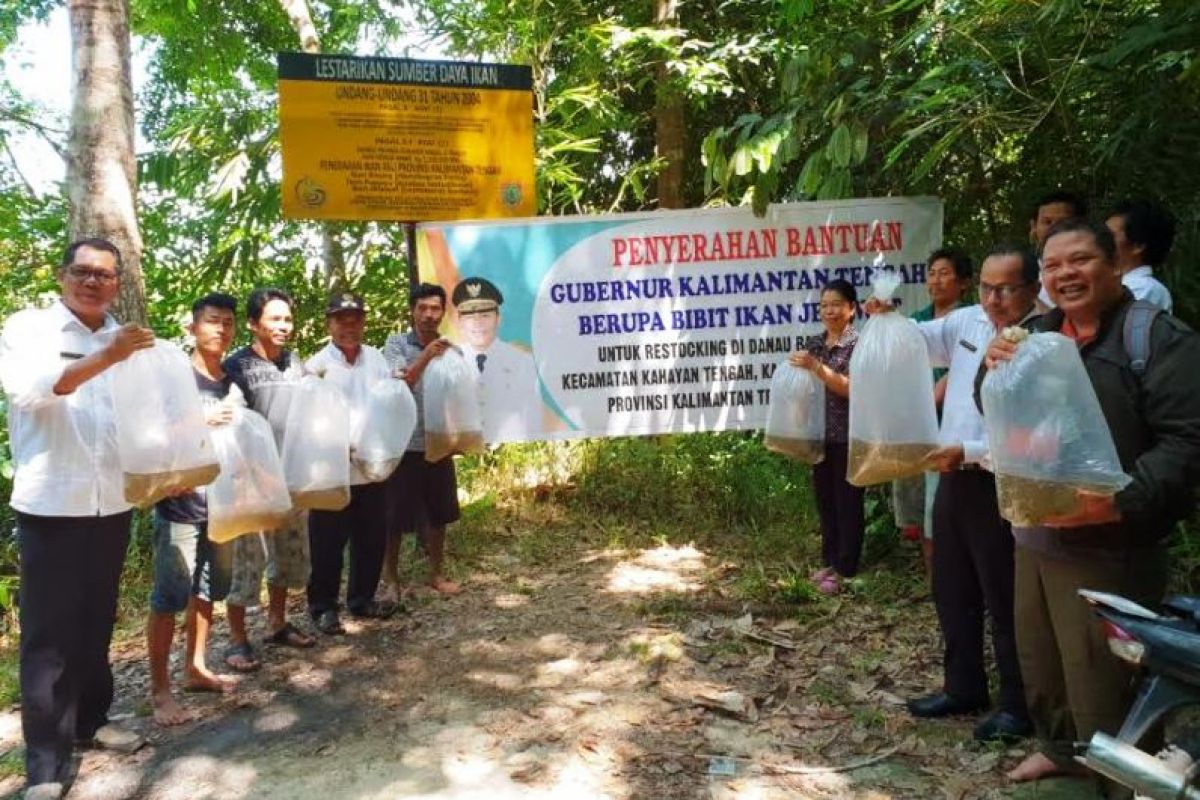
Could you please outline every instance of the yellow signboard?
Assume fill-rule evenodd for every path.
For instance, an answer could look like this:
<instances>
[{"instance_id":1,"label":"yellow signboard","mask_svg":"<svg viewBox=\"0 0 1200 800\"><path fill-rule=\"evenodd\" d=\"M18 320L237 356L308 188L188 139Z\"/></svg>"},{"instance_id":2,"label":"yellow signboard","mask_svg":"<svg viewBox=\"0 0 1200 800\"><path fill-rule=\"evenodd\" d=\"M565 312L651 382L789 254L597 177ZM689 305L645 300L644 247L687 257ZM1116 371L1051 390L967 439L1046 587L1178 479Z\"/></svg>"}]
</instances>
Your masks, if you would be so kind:
<instances>
[{"instance_id":1,"label":"yellow signboard","mask_svg":"<svg viewBox=\"0 0 1200 800\"><path fill-rule=\"evenodd\" d=\"M522 217L535 215L532 77L529 67L496 64L284 53L278 54L280 133L283 165L282 204L284 217L305 219L414 221Z\"/></svg>"}]
</instances>

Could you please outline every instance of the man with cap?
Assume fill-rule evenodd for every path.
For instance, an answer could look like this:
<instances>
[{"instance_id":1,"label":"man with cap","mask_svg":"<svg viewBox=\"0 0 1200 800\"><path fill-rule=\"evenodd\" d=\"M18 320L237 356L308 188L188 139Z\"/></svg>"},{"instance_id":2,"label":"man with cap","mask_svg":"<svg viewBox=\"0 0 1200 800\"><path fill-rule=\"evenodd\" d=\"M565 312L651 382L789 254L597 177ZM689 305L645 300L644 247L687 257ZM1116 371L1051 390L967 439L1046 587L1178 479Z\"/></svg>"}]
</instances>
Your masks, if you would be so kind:
<instances>
[{"instance_id":1,"label":"man with cap","mask_svg":"<svg viewBox=\"0 0 1200 800\"><path fill-rule=\"evenodd\" d=\"M395 608L375 600L386 545L388 509L384 482L370 482L352 462L350 473L351 502L340 511L315 510L310 513L309 530L312 567L307 593L309 612L318 630L329 635L344 633L338 612L344 550L351 545L346 604L351 616L359 618L381 618L389 616ZM326 310L326 324L330 342L306 362L306 372L318 375L343 393L352 418L365 412L371 390L377 383L393 379L387 362L377 349L363 343L366 313L362 297L352 293L335 292L330 298Z\"/></svg>"},{"instance_id":2,"label":"man with cap","mask_svg":"<svg viewBox=\"0 0 1200 800\"><path fill-rule=\"evenodd\" d=\"M458 317L462 350L467 361L478 370L484 438L488 443L527 440L542 429L540 390L534 360L529 353L497 337L503 295L492 282L478 277L464 279L455 287L451 298Z\"/></svg>"}]
</instances>

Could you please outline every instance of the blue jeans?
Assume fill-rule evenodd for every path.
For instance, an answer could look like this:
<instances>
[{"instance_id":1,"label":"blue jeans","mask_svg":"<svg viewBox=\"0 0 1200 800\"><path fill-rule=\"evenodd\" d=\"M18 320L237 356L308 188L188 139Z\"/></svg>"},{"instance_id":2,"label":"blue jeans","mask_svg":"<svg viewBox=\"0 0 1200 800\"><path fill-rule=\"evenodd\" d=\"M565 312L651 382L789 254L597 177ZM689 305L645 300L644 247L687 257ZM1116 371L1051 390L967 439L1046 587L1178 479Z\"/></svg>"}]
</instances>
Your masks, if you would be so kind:
<instances>
[{"instance_id":1,"label":"blue jeans","mask_svg":"<svg viewBox=\"0 0 1200 800\"><path fill-rule=\"evenodd\" d=\"M154 541L154 583L150 599L151 611L158 613L177 613L186 609L190 597L194 595L205 601L224 600L229 592L232 570L232 547L228 544L214 544L208 540L205 523L183 523L168 521L156 515Z\"/></svg>"}]
</instances>

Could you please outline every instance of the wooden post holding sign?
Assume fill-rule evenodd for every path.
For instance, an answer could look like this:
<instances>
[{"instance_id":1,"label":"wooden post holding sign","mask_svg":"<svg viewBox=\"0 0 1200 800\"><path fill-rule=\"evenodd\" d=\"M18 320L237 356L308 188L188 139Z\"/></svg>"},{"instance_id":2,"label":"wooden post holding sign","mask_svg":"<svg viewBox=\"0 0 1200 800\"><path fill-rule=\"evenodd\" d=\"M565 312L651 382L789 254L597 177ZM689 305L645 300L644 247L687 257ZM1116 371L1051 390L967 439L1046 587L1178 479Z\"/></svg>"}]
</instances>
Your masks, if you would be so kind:
<instances>
[{"instance_id":1,"label":"wooden post holding sign","mask_svg":"<svg viewBox=\"0 0 1200 800\"><path fill-rule=\"evenodd\" d=\"M411 221L528 217L536 213L534 166L532 71L529 67L487 63L436 61L280 52L278 58L280 134L283 165L282 204L284 217L301 219Z\"/></svg>"}]
</instances>

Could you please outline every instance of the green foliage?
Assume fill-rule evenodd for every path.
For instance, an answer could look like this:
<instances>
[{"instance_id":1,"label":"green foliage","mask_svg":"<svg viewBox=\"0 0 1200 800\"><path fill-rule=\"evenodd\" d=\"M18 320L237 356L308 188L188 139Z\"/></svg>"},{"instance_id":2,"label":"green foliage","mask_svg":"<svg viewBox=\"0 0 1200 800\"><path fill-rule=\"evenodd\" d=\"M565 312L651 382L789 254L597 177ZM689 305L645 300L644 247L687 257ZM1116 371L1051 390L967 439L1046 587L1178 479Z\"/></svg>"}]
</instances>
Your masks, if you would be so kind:
<instances>
[{"instance_id":1,"label":"green foliage","mask_svg":"<svg viewBox=\"0 0 1200 800\"><path fill-rule=\"evenodd\" d=\"M653 25L650 3L616 5L585 0L540 0L528 4L503 0L426 0L413 4L420 23L430 36L444 40L451 54L465 58L484 58L531 65L534 79L539 210L546 214L630 210L654 206L654 180L664 164L655 151L653 111L660 99L671 97L695 98L691 111L732 93L731 76L723 57L758 57L734 40L713 43L696 30ZM700 173L687 171L688 193L699 203Z\"/></svg>"},{"instance_id":2,"label":"green foliage","mask_svg":"<svg viewBox=\"0 0 1200 800\"><path fill-rule=\"evenodd\" d=\"M807 468L764 449L757 433L734 433L593 440L583 444L575 500L584 507L599 514L632 514L642 525L703 528L714 526L717 530L735 535L780 525L796 531L811 530L815 520Z\"/></svg>"},{"instance_id":3,"label":"green foliage","mask_svg":"<svg viewBox=\"0 0 1200 800\"><path fill-rule=\"evenodd\" d=\"M711 121L702 148L707 190L731 202L750 202L761 211L769 201L902 194L935 194L947 200L947 238L978 252L1000 237L1023 238L1028 208L1037 195L1059 186L1087 193L1098 210L1126 196L1158 197L1180 217L1181 229L1167 278L1177 297L1177 313L1193 322L1200 321L1200 284L1191 266L1200 250L1200 181L1194 168L1200 143L1200 118L1177 110L1195 106L1200 88L1200 5L1173 0L1091 5L1071 0L1018 3L1007 0L970 0L964 3L903 0L881 8L843 2L822 4L821 15L809 14L807 3L762 4L758 52L765 69L737 87L737 106L747 110L729 122Z\"/></svg>"},{"instance_id":4,"label":"green foliage","mask_svg":"<svg viewBox=\"0 0 1200 800\"><path fill-rule=\"evenodd\" d=\"M0 51L15 41L20 26L28 22L44 20L53 8L59 4L59 0L0 0Z\"/></svg>"}]
</instances>

